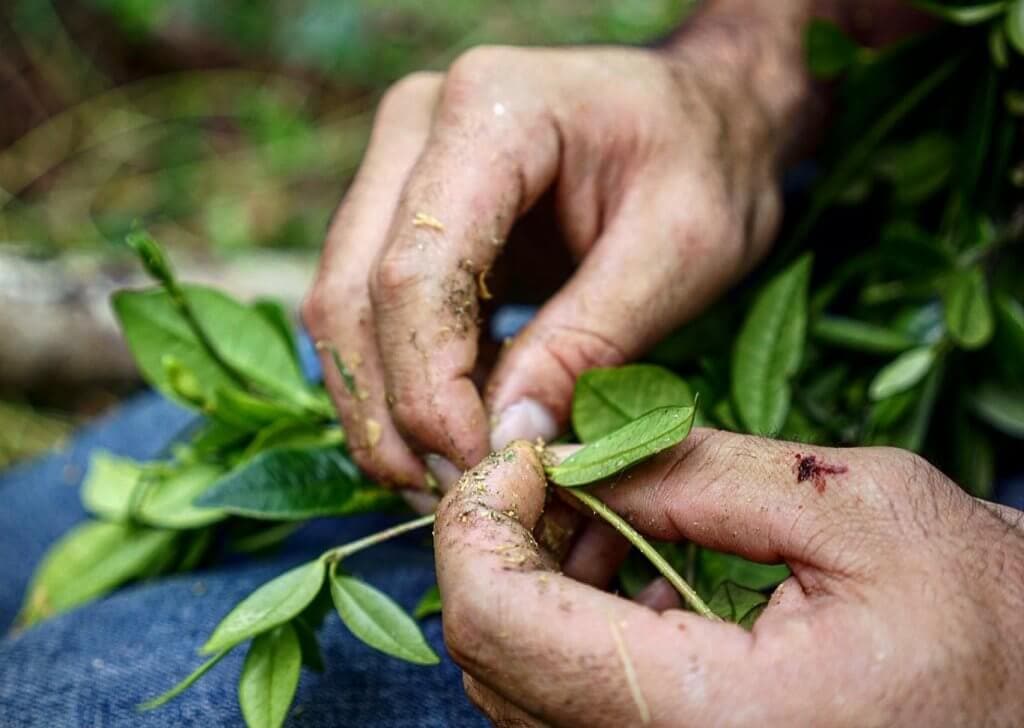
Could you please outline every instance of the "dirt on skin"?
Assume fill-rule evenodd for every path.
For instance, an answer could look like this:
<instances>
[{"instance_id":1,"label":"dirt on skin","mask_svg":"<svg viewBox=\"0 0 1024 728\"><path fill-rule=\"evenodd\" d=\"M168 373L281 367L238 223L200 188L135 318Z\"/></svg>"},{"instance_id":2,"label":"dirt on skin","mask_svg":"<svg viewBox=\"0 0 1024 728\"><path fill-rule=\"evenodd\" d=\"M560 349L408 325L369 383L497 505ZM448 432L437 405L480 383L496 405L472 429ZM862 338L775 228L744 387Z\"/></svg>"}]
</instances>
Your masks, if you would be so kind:
<instances>
[{"instance_id":1,"label":"dirt on skin","mask_svg":"<svg viewBox=\"0 0 1024 728\"><path fill-rule=\"evenodd\" d=\"M463 338L475 334L479 323L479 303L477 278L481 271L478 271L471 260L466 259L461 261L458 270L447 276L443 283L443 317L450 323L442 328L442 333Z\"/></svg>"}]
</instances>

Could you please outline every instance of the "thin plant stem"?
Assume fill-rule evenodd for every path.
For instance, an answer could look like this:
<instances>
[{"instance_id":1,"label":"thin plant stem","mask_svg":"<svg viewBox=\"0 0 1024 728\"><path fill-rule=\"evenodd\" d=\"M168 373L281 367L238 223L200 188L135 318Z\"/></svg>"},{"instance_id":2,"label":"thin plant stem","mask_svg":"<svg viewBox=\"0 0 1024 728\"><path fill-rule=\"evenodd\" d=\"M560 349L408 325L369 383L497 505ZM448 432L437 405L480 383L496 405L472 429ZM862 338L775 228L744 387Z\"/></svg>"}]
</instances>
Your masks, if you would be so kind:
<instances>
[{"instance_id":1,"label":"thin plant stem","mask_svg":"<svg viewBox=\"0 0 1024 728\"><path fill-rule=\"evenodd\" d=\"M405 522L346 544L331 549L324 553L321 558L329 562L336 562L359 551L411 531L428 526L433 524L436 517L433 513L413 520Z\"/></svg>"},{"instance_id":2,"label":"thin plant stem","mask_svg":"<svg viewBox=\"0 0 1024 728\"><path fill-rule=\"evenodd\" d=\"M573 488L564 489L592 510L627 539L634 546L638 549L680 594L688 605L697 613L712 620L721 621L689 584L678 574L661 554L638 532L624 519L596 497L584 491Z\"/></svg>"}]
</instances>

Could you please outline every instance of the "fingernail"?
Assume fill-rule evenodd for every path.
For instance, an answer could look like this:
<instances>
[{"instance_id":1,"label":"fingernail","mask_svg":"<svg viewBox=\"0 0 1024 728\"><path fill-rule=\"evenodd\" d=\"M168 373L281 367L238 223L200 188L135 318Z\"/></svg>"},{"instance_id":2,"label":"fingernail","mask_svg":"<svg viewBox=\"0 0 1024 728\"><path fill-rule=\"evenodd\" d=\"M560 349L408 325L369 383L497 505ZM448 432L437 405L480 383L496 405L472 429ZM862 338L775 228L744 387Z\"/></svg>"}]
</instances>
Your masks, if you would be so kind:
<instances>
[{"instance_id":1,"label":"fingernail","mask_svg":"<svg viewBox=\"0 0 1024 728\"><path fill-rule=\"evenodd\" d=\"M435 511L439 502L439 497L433 494L419 490L410 490L406 489L399 492L405 501L413 510L422 515L426 515Z\"/></svg>"},{"instance_id":2,"label":"fingernail","mask_svg":"<svg viewBox=\"0 0 1024 728\"><path fill-rule=\"evenodd\" d=\"M566 459L582 448L582 445L574 444L562 444L560 445L554 445L546 448L548 455L551 459L553 464L558 464Z\"/></svg>"},{"instance_id":3,"label":"fingernail","mask_svg":"<svg viewBox=\"0 0 1024 728\"><path fill-rule=\"evenodd\" d=\"M651 582L636 595L635 601L659 612L680 607L680 601L679 594L666 579L659 577Z\"/></svg>"},{"instance_id":4,"label":"fingernail","mask_svg":"<svg viewBox=\"0 0 1024 728\"><path fill-rule=\"evenodd\" d=\"M425 456L424 460L427 468L436 480L439 488L442 493L447 492L451 487L462 475L462 471L447 459L437 454L430 453Z\"/></svg>"},{"instance_id":5,"label":"fingernail","mask_svg":"<svg viewBox=\"0 0 1024 728\"><path fill-rule=\"evenodd\" d=\"M491 445L493 450L499 450L516 440L534 440L538 437L547 442L558 435L557 423L549 411L537 401L530 399L523 399L509 406L501 412L491 433Z\"/></svg>"}]
</instances>

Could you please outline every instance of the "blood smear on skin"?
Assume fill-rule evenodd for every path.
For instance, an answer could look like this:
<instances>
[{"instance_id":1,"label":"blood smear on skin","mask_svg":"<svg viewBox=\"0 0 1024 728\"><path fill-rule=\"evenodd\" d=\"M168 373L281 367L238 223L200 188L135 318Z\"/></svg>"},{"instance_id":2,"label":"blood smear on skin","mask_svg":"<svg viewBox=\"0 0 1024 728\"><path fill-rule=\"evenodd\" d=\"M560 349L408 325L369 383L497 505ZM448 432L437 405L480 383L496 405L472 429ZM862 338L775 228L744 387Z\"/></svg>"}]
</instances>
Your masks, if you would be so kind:
<instances>
[{"instance_id":1,"label":"blood smear on skin","mask_svg":"<svg viewBox=\"0 0 1024 728\"><path fill-rule=\"evenodd\" d=\"M797 478L797 482L812 481L816 490L820 493L824 493L827 486L826 475L832 475L845 473L849 470L845 465L831 465L818 460L817 456L796 454L794 457L797 461L794 468Z\"/></svg>"}]
</instances>

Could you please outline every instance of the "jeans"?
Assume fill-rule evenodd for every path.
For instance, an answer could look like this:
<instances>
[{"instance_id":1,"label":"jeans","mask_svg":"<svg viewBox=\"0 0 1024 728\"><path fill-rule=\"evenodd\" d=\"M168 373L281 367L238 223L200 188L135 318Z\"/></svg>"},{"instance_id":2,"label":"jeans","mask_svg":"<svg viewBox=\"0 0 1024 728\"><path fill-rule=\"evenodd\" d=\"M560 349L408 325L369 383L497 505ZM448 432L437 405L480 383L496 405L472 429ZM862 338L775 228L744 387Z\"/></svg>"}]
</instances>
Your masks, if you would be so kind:
<instances>
[{"instance_id":1,"label":"jeans","mask_svg":"<svg viewBox=\"0 0 1024 728\"><path fill-rule=\"evenodd\" d=\"M24 633L0 639L0 726L45 726L49 728L97 728L111 726L225 726L242 724L235 689L245 650L238 648L181 696L154 712L139 714L134 706L173 686L203 660L194 653L225 613L260 584L332 546L378 530L390 521L383 516L314 521L292 536L273 557L234 560L194 573L133 585L100 601L52 619ZM139 459L156 457L193 420L191 415L150 393L132 400L104 420L85 429L63 451L0 475L0 635L12 623L33 569L51 543L86 516L77 493L91 452L98 447ZM330 615L319 633L327 670L319 675L304 669L287 726L486 726L463 695L459 670L444 652L438 616L422 624L428 640L443 658L437 667L414 666L375 652L350 636L337 618ZM374 547L345 562L351 571L375 584L409 610L434 580L432 554L423 533ZM1002 481L997 496L1008 505L1024 508L1024 477ZM303 340L304 358L315 369L309 340Z\"/></svg>"},{"instance_id":2,"label":"jeans","mask_svg":"<svg viewBox=\"0 0 1024 728\"><path fill-rule=\"evenodd\" d=\"M130 586L104 599L52 619L22 633L0 638L0 727L95 728L111 726L243 726L236 694L245 648L238 648L182 695L154 712L138 713L135 706L173 686L203 661L195 652L221 618L239 601L262 583L331 547L377 530L394 521L394 517L370 516L310 522L271 556L238 558L200 571ZM87 428L60 452L0 475L0 635L8 632L34 568L49 545L85 516L77 491L93 449L102 448L137 459L158 456L177 432L188 426L192 416L150 393L128 402L104 420ZM439 616L422 622L427 639L443 658L437 667L415 666L376 652L350 636L336 615L329 615L319 633L326 669L321 675L304 669L287 726L486 726L462 693L460 671L444 652ZM349 570L379 587L409 610L434 581L432 552L424 532L369 549L346 562Z\"/></svg>"}]
</instances>

